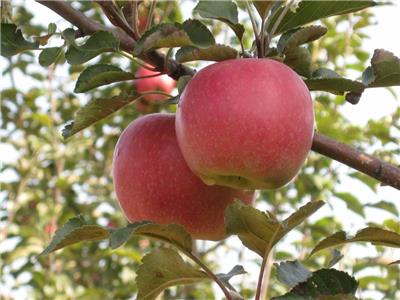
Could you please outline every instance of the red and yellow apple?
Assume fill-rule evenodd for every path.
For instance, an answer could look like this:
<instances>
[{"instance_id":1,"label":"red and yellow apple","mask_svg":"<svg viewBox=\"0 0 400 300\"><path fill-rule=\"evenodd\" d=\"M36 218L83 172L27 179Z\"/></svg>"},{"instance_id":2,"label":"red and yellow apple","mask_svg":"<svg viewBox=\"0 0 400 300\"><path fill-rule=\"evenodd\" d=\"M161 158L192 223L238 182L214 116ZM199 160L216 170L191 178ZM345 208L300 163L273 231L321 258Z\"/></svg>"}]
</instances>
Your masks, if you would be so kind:
<instances>
[{"instance_id":1,"label":"red and yellow apple","mask_svg":"<svg viewBox=\"0 0 400 300\"><path fill-rule=\"evenodd\" d=\"M180 98L176 119L176 132L179 145L185 160L193 172L209 185L216 184L237 188L260 189L272 189L282 187L295 177L304 162L311 147L314 129L314 116L312 99L306 85L294 71L285 65L272 59L236 59L213 64L199 71L189 82Z\"/></svg>"},{"instance_id":2,"label":"red and yellow apple","mask_svg":"<svg viewBox=\"0 0 400 300\"><path fill-rule=\"evenodd\" d=\"M182 224L195 239L219 240L225 237L224 216L224 209L237 198L246 203L251 203L254 193L247 193L227 187L205 185L201 180L190 171L179 149L175 133L175 115L158 113L141 117L132 122L124 131L118 141L114 152L113 163L113 175L115 191L120 205L128 220L132 222L147 220L162 224Z\"/></svg>"},{"instance_id":3,"label":"red and yellow apple","mask_svg":"<svg viewBox=\"0 0 400 300\"><path fill-rule=\"evenodd\" d=\"M140 79L136 79L136 89L138 93L148 93L154 91L160 91L168 94L172 92L176 85L176 82L172 78L165 74L157 76L151 77L146 76L151 76L156 75L160 72L155 72L145 68L141 67L137 71L135 77ZM158 102L167 99L167 96L160 94L149 94L141 98L151 102ZM142 78L140 77L147 77L148 78Z\"/></svg>"}]
</instances>

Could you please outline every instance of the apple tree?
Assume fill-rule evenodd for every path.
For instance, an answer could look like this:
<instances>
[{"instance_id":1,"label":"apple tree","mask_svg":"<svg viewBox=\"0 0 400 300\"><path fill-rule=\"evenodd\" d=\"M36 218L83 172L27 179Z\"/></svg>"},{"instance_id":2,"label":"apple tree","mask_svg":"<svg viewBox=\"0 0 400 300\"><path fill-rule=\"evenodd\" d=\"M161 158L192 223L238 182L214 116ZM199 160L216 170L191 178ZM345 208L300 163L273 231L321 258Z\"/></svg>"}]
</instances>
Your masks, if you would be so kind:
<instances>
[{"instance_id":1,"label":"apple tree","mask_svg":"<svg viewBox=\"0 0 400 300\"><path fill-rule=\"evenodd\" d=\"M5 142L0 152L3 158L0 221L0 242L1 264L0 294L5 300L19 294L30 299L157 299L323 299L395 299L400 297L399 249L400 245L399 207L395 202L376 198L380 189L400 190L399 148L400 130L400 107L391 115L359 127L343 114L342 107L363 102L363 92L374 88L389 89L400 84L400 59L388 50L378 48L371 54L363 49L366 31L374 22L374 10L383 4L373 1L68 1L40 1L13 2L1 1L2 106L1 135ZM59 16L56 23L37 18L35 7ZM372 199L361 198L357 187L367 190ZM356 187L350 191L342 189L341 181L349 182ZM347 218L357 220L358 227L349 228ZM304 124L303 109L309 117ZM297 153L296 164L290 162Z\"/></svg>"}]
</instances>

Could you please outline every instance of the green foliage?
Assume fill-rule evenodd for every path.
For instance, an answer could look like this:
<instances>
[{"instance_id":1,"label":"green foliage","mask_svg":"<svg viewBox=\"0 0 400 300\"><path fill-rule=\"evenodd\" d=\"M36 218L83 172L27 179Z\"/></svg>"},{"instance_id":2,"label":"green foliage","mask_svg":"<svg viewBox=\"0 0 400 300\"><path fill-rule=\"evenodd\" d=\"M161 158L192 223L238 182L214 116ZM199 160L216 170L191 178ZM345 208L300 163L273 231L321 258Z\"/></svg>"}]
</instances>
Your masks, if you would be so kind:
<instances>
[{"instance_id":1,"label":"green foliage","mask_svg":"<svg viewBox=\"0 0 400 300\"><path fill-rule=\"evenodd\" d=\"M272 213L264 213L250 206L243 205L239 201L229 206L226 210L225 217L225 221L228 233L237 235L244 245L261 256L264 257L264 256L268 250L290 231L320 208L325 203L322 201L313 201L298 209L298 210L280 223Z\"/></svg>"},{"instance_id":2,"label":"green foliage","mask_svg":"<svg viewBox=\"0 0 400 300\"><path fill-rule=\"evenodd\" d=\"M138 284L138 293L137 300L149 300L156 299L159 294L165 289L171 286L196 283L207 279L209 277L203 272L196 269L184 261L176 251L166 248L159 248L143 257L143 262L138 271L137 286Z\"/></svg>"},{"instance_id":3,"label":"green foliage","mask_svg":"<svg viewBox=\"0 0 400 300\"><path fill-rule=\"evenodd\" d=\"M393 247L400 248L400 235L395 232L379 228L371 227L367 227L357 232L357 234L353 237L346 237L346 233L343 231L338 232L334 234L319 242L312 251L311 254L312 255L317 252L324 249L341 245L349 243L360 242L370 242L375 245L384 245L389 247Z\"/></svg>"},{"instance_id":4,"label":"green foliage","mask_svg":"<svg viewBox=\"0 0 400 300\"><path fill-rule=\"evenodd\" d=\"M92 241L103 240L109 236L109 232L105 229L97 225L90 225L85 222L82 218L78 217L71 219L61 228L55 232L55 235L52 240L48 247L40 255L48 254L52 252L70 245L84 241Z\"/></svg>"},{"instance_id":5,"label":"green foliage","mask_svg":"<svg viewBox=\"0 0 400 300\"><path fill-rule=\"evenodd\" d=\"M289 11L286 13L276 29L275 33L281 33L286 31L326 17L339 15L359 11L377 4L373 1L306 1L302 0L299 4L295 11ZM281 14L284 9L282 6L273 13L270 25L267 29L269 31Z\"/></svg>"},{"instance_id":6,"label":"green foliage","mask_svg":"<svg viewBox=\"0 0 400 300\"><path fill-rule=\"evenodd\" d=\"M7 57L15 55L21 52L34 49L38 49L38 43L28 42L30 41L25 40L20 29L18 29L16 25L12 24L1 24L1 55Z\"/></svg>"},{"instance_id":7,"label":"green foliage","mask_svg":"<svg viewBox=\"0 0 400 300\"><path fill-rule=\"evenodd\" d=\"M78 110L75 117L73 121L63 127L62 131L63 138L67 138L95 123L104 118L109 116L118 110L129 104L135 100L141 95L135 94L131 95L121 94L122 95L115 96L111 98L104 98L94 99L90 101L84 106Z\"/></svg>"},{"instance_id":8,"label":"green foliage","mask_svg":"<svg viewBox=\"0 0 400 300\"><path fill-rule=\"evenodd\" d=\"M302 282L305 282L313 274L305 268L300 262L296 261L286 261L280 263L277 267L277 279L282 283L291 288Z\"/></svg>"},{"instance_id":9,"label":"green foliage","mask_svg":"<svg viewBox=\"0 0 400 300\"><path fill-rule=\"evenodd\" d=\"M63 48L61 47L51 47L43 49L39 56L39 62L41 66L46 67L50 65L55 62L62 52Z\"/></svg>"},{"instance_id":10,"label":"green foliage","mask_svg":"<svg viewBox=\"0 0 400 300\"><path fill-rule=\"evenodd\" d=\"M82 64L92 59L102 53L107 52L117 51L119 48L119 42L113 34L109 32L103 31L99 31L94 34L83 44L79 45L73 40L69 36L66 41L69 42L69 47L65 54L65 57L68 63L72 65L78 64Z\"/></svg>"},{"instance_id":11,"label":"green foliage","mask_svg":"<svg viewBox=\"0 0 400 300\"><path fill-rule=\"evenodd\" d=\"M289 50L300 45L311 42L320 38L327 33L327 28L321 26L317 26L313 25L315 26L302 27L290 30L282 34L278 42L277 47L278 51L285 53Z\"/></svg>"},{"instance_id":12,"label":"green foliage","mask_svg":"<svg viewBox=\"0 0 400 300\"><path fill-rule=\"evenodd\" d=\"M156 239L162 241L166 242L176 247L181 250L189 253L192 252L192 238L185 230L182 226L174 224L165 225L161 225L152 223L142 222L144 223L136 223L130 224L123 228L115 230L112 232L110 241L111 247L115 248L126 242L133 234L144 236Z\"/></svg>"},{"instance_id":13,"label":"green foliage","mask_svg":"<svg viewBox=\"0 0 400 300\"><path fill-rule=\"evenodd\" d=\"M194 12L198 13L201 17L206 18L215 19L223 22L227 24L235 33L239 40L243 40L242 39L244 32L244 26L238 23L238 12L236 4L230 1L209 1L201 0L194 9Z\"/></svg>"},{"instance_id":14,"label":"green foliage","mask_svg":"<svg viewBox=\"0 0 400 300\"><path fill-rule=\"evenodd\" d=\"M149 51L150 50L167 47L167 48L187 46L208 47L216 43L211 33L204 24L197 20L188 20L181 24L177 23L173 24L166 23L155 26L144 34L138 41L133 52L135 55L139 55Z\"/></svg>"},{"instance_id":15,"label":"green foliage","mask_svg":"<svg viewBox=\"0 0 400 300\"><path fill-rule=\"evenodd\" d=\"M289 293L279 297L271 298L275 300L287 300L294 299L298 300L319 299L355 299L354 297L358 284L355 279L344 272L333 269L322 269L315 272L304 282L297 284ZM325 296L337 296L337 298L331 297L322 298Z\"/></svg>"},{"instance_id":16,"label":"green foliage","mask_svg":"<svg viewBox=\"0 0 400 300\"><path fill-rule=\"evenodd\" d=\"M116 82L122 81L131 80L135 79L135 75L129 72L126 72L115 66L111 65L100 64L96 64L88 67L81 73L76 83L74 91L76 93L82 93L101 86Z\"/></svg>"},{"instance_id":17,"label":"green foliage","mask_svg":"<svg viewBox=\"0 0 400 300\"><path fill-rule=\"evenodd\" d=\"M177 61L181 63L199 60L208 61L221 61L229 59L233 59L238 57L238 51L233 48L229 47L230 46L216 44L204 49L199 48L191 46L183 47L178 50L175 57Z\"/></svg>"}]
</instances>

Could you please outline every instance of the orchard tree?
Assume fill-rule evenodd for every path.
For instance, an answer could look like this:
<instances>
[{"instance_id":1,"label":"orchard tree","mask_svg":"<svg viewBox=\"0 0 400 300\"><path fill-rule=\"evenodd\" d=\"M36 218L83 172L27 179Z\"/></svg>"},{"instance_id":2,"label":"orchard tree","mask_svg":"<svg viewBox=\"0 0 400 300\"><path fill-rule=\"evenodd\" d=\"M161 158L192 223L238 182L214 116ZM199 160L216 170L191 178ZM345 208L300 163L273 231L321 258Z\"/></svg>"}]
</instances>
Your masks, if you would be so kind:
<instances>
[{"instance_id":1,"label":"orchard tree","mask_svg":"<svg viewBox=\"0 0 400 300\"><path fill-rule=\"evenodd\" d=\"M37 24L29 1L18 4L2 1L1 48L4 64L3 77L9 79L2 89L2 136L8 145L1 153L4 158L2 185L8 190L2 196L0 221L1 285L33 299L157 299L302 299L395 299L400 297L400 257L392 250L400 247L399 210L393 202L360 199L357 193L343 192L338 186L342 178L351 178L375 193L384 185L400 191L399 147L400 129L400 108L388 118L370 122L364 127L354 125L340 112L344 103L359 104L366 89L400 86L400 59L385 49L376 49L373 54L363 51L362 40L366 38L365 28L372 25L374 9L381 4L371 1L115 1L35 1L65 19L61 23ZM364 226L347 231L343 230L344 215L363 219ZM366 221L367 209L385 212L374 219ZM370 255L350 256L349 249L357 246ZM349 212L340 215L333 207L341 200Z\"/></svg>"}]
</instances>

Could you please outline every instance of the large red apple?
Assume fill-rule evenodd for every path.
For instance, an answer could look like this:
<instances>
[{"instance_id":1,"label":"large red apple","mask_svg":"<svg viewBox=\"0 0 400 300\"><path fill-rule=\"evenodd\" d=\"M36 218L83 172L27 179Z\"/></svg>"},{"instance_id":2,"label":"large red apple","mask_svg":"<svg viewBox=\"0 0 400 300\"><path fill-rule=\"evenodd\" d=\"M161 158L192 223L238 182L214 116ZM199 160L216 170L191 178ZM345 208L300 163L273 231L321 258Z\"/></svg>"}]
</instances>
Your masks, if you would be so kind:
<instances>
[{"instance_id":1,"label":"large red apple","mask_svg":"<svg viewBox=\"0 0 400 300\"><path fill-rule=\"evenodd\" d=\"M176 118L176 132L180 148L186 161L193 172L202 178L205 183L241 188L258 189L274 189L287 184L298 172L304 162L312 144L314 119L313 106L309 91L300 77L291 69L282 63L269 59L236 59L213 64L199 71L190 81L181 96Z\"/></svg>"},{"instance_id":2,"label":"large red apple","mask_svg":"<svg viewBox=\"0 0 400 300\"><path fill-rule=\"evenodd\" d=\"M246 203L250 203L254 195L226 187L205 185L200 179L191 172L183 158L178 146L175 133L175 116L171 114L162 114L158 113L141 117L132 122L124 131L120 137L116 146L113 159L113 169L114 185L119 203L128 220L132 222L146 220L164 224L174 223L183 225L196 239L219 240L225 237L224 220L224 209L236 199L240 199Z\"/></svg>"},{"instance_id":3,"label":"large red apple","mask_svg":"<svg viewBox=\"0 0 400 300\"><path fill-rule=\"evenodd\" d=\"M145 93L155 91L160 91L168 94L172 92L175 87L176 83L172 78L165 74L153 77L149 77L136 80L136 90L140 93ZM148 94L142 98L150 102L156 102L165 100L168 97L163 95L157 94ZM155 72L142 67L140 67L136 73L135 77L139 78L149 76L155 75L159 72Z\"/></svg>"}]
</instances>

